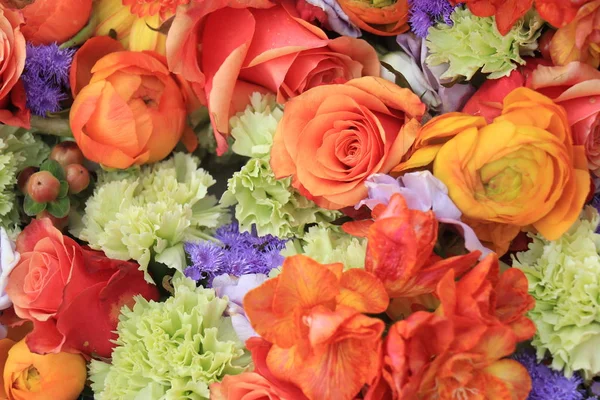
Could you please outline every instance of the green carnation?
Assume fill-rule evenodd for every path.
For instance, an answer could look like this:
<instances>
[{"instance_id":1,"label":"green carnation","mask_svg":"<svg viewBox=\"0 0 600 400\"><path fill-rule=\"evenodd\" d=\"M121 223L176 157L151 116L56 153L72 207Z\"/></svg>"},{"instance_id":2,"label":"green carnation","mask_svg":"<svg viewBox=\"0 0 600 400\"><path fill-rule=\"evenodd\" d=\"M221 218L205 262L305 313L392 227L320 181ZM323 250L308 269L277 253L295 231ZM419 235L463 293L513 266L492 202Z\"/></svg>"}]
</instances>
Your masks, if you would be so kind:
<instances>
[{"instance_id":1,"label":"green carnation","mask_svg":"<svg viewBox=\"0 0 600 400\"><path fill-rule=\"evenodd\" d=\"M276 103L276 99L274 95L265 95L255 92L250 97L250 103L247 107L244 112L238 114L230 119L231 134L235 140L232 146L232 150L238 154L252 158L269 158L274 135L279 121L283 115L282 107Z\"/></svg>"},{"instance_id":2,"label":"green carnation","mask_svg":"<svg viewBox=\"0 0 600 400\"><path fill-rule=\"evenodd\" d=\"M235 216L242 231L249 231L254 224L258 234L262 236L268 234L284 238L304 235L304 230L307 225L318 223L328 223L339 217L339 212L320 208L313 202L296 192L291 186L291 178L277 180L266 159L253 158L247 164L228 181L228 188L221 198L221 204L228 206L235 205Z\"/></svg>"},{"instance_id":3,"label":"green carnation","mask_svg":"<svg viewBox=\"0 0 600 400\"><path fill-rule=\"evenodd\" d=\"M215 228L227 221L223 206L218 205L215 197L207 195L208 188L216 182L205 170L198 168L198 159L188 154L176 153L173 157L165 161L125 174L121 172L110 172L102 174L93 195L88 199L80 226L75 226L71 231L74 235L87 242L94 249L102 250L111 258L126 260L135 259L140 265L140 269L144 271L147 280L152 281L146 269L152 259L181 271L185 266L185 255L182 242L208 238L211 228Z\"/></svg>"},{"instance_id":4,"label":"green carnation","mask_svg":"<svg viewBox=\"0 0 600 400\"><path fill-rule=\"evenodd\" d=\"M197 288L192 280L180 275L174 279L175 294L162 303L147 301L139 295L133 309L123 308L117 329L118 338L112 354L112 365L92 360L90 367L90 377L95 398L99 400L134 399L210 399L209 384L220 381L225 375L236 375L246 370L252 361L237 337L231 323L231 318L223 316L228 304L227 299L217 298L213 289Z\"/></svg>"},{"instance_id":5,"label":"green carnation","mask_svg":"<svg viewBox=\"0 0 600 400\"><path fill-rule=\"evenodd\" d=\"M533 239L528 251L519 253L513 261L513 266L522 270L527 277L529 284L529 291L536 301L535 307L528 315L536 323L537 331L532 343L536 348L540 359L548 350L553 357L552 368L563 370L568 377L575 371L580 370L587 379L600 373L600 360L596 357L597 347L600 343L600 250L600 235L595 233L600 218L597 211L591 207L586 207L579 220L557 241L548 241L540 235L530 235Z\"/></svg>"},{"instance_id":6,"label":"green carnation","mask_svg":"<svg viewBox=\"0 0 600 400\"><path fill-rule=\"evenodd\" d=\"M426 60L429 65L434 66L445 63L449 63L449 69L440 77L443 79L465 77L468 81L480 68L483 73L489 73L488 79L496 79L509 75L512 70L516 69L516 64L526 64L522 56L534 56L533 52L537 49L537 40L541 33L543 21L535 11L531 11L518 21L506 35L502 36L497 29L494 16L483 18L475 16L467 9L459 7L451 14L452 26L441 23L429 29L427 43L430 53Z\"/></svg>"},{"instance_id":7,"label":"green carnation","mask_svg":"<svg viewBox=\"0 0 600 400\"><path fill-rule=\"evenodd\" d=\"M46 159L50 151L48 146L29 132L23 129L4 125L0 129L0 225L10 232L17 232L19 225L19 220L18 205L16 204L15 187L18 172L27 167L32 166L39 167L42 162Z\"/></svg>"},{"instance_id":8,"label":"green carnation","mask_svg":"<svg viewBox=\"0 0 600 400\"><path fill-rule=\"evenodd\" d=\"M340 263L344 264L345 269L356 268L364 268L364 263L366 254L367 240L364 238L358 238L344 232L341 228L332 225L327 227L319 226L310 227L307 233L300 239L288 242L285 249L281 253L283 256L288 257L297 254L303 254L323 264L336 263Z\"/></svg>"}]
</instances>

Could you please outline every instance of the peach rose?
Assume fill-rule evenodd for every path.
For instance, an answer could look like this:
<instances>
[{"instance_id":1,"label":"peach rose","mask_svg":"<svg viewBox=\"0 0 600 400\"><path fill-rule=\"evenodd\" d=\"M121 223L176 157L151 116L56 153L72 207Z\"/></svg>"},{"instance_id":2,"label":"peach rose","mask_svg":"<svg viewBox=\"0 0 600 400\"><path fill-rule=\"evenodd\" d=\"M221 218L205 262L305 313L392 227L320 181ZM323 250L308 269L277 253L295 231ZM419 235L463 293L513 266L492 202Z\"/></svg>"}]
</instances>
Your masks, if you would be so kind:
<instances>
[{"instance_id":1,"label":"peach rose","mask_svg":"<svg viewBox=\"0 0 600 400\"><path fill-rule=\"evenodd\" d=\"M226 375L222 381L223 382L213 383L210 388L211 392L211 398L215 400L284 400L285 398L278 393L276 389L272 386L270 382L260 375L254 372L246 372L239 375Z\"/></svg>"},{"instance_id":2,"label":"peach rose","mask_svg":"<svg viewBox=\"0 0 600 400\"><path fill-rule=\"evenodd\" d=\"M190 151L195 145L193 132L191 140L183 135L188 133L186 104L185 97L177 81L168 71L164 57L152 52L119 51L123 47L117 42L105 36L88 40L76 54L71 71L71 85L75 99L70 112L70 123L74 138L86 157L107 167L124 169L136 165L159 161L168 155L182 137Z\"/></svg>"},{"instance_id":3,"label":"peach rose","mask_svg":"<svg viewBox=\"0 0 600 400\"><path fill-rule=\"evenodd\" d=\"M74 36L87 24L92 10L92 0L36 0L22 9L26 24L23 28L23 33L28 41L36 45L43 44L50 44L54 42L62 43Z\"/></svg>"},{"instance_id":4,"label":"peach rose","mask_svg":"<svg viewBox=\"0 0 600 400\"><path fill-rule=\"evenodd\" d=\"M322 86L310 90L288 102L282 119L278 125L271 154L271 166L277 178L293 175L293 185L304 195L313 200L321 207L336 209L354 205L367 196L367 189L364 183L369 176L375 173L386 173L399 163L414 141L421 117L426 107L415 94L381 78L363 77L342 84Z\"/></svg>"},{"instance_id":5,"label":"peach rose","mask_svg":"<svg viewBox=\"0 0 600 400\"><path fill-rule=\"evenodd\" d=\"M41 355L32 353L28 348L24 339L16 343L9 339L2 339L0 343L0 365L3 370L3 384L0 388L1 397L11 400L69 400L77 398L83 390L87 375L85 359L80 355L64 353Z\"/></svg>"},{"instance_id":6,"label":"peach rose","mask_svg":"<svg viewBox=\"0 0 600 400\"><path fill-rule=\"evenodd\" d=\"M550 55L555 65L565 65L573 61L580 61L591 65L597 69L600 64L600 0L595 0L580 7L574 19L569 23L559 29L553 37L550 43Z\"/></svg>"},{"instance_id":7,"label":"peach rose","mask_svg":"<svg viewBox=\"0 0 600 400\"><path fill-rule=\"evenodd\" d=\"M572 62L565 66L552 67L540 66L533 72L528 82L528 86L552 98L558 104L565 108L568 120L571 127L574 145L584 145L588 162L588 167L596 176L600 176L600 71L586 64L578 62Z\"/></svg>"},{"instance_id":8,"label":"peach rose","mask_svg":"<svg viewBox=\"0 0 600 400\"><path fill-rule=\"evenodd\" d=\"M341 37L330 40L322 30L306 22L299 17L293 0L283 0L275 5L266 0L214 0L194 3L186 10L181 7L168 34L166 46L169 68L190 82L197 95L208 106L220 154L226 150L227 144L223 136L229 133L229 118L233 114L244 109L248 102L248 95L255 91L277 93L280 103L313 87L331 83L340 83L366 75L379 76L380 66L375 50L365 41L347 37Z\"/></svg>"},{"instance_id":9,"label":"peach rose","mask_svg":"<svg viewBox=\"0 0 600 400\"><path fill-rule=\"evenodd\" d=\"M19 12L6 9L0 7L0 30L3 36L2 47L2 57L0 61L0 77L2 84L0 91L0 123L27 128L30 128L30 113L26 106L26 96L24 87L20 78L25 66L26 50L26 45L22 30L23 19Z\"/></svg>"}]
</instances>

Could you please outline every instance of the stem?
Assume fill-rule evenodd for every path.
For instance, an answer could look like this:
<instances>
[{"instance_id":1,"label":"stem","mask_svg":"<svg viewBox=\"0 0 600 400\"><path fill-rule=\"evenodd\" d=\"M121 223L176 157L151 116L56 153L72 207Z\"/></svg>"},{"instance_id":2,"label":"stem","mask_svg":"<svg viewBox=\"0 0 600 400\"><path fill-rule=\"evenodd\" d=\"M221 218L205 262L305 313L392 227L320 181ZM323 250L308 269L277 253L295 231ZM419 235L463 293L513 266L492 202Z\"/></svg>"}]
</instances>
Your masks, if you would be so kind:
<instances>
[{"instance_id":1,"label":"stem","mask_svg":"<svg viewBox=\"0 0 600 400\"><path fill-rule=\"evenodd\" d=\"M70 128L68 119L51 118L44 118L37 116L31 116L31 128L36 129L39 133L51 135L61 137L73 137L72 132Z\"/></svg>"},{"instance_id":2,"label":"stem","mask_svg":"<svg viewBox=\"0 0 600 400\"><path fill-rule=\"evenodd\" d=\"M63 49L77 46L83 43L87 40L92 37L95 31L98 24L98 18L94 12L87 25L82 28L76 35L69 40L60 45L59 49Z\"/></svg>"}]
</instances>

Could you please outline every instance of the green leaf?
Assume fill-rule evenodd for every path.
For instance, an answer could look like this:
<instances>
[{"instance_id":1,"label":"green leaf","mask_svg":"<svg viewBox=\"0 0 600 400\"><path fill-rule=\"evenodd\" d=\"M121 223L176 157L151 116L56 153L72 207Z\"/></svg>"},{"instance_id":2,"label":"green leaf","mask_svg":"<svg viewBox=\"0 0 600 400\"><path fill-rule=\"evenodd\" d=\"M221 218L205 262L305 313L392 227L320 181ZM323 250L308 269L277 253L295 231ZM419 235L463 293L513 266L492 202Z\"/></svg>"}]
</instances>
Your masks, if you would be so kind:
<instances>
[{"instance_id":1,"label":"green leaf","mask_svg":"<svg viewBox=\"0 0 600 400\"><path fill-rule=\"evenodd\" d=\"M60 190L58 195L57 198L59 198L59 199L64 197L67 196L69 188L68 182L63 180L64 181L60 181Z\"/></svg>"},{"instance_id":2,"label":"green leaf","mask_svg":"<svg viewBox=\"0 0 600 400\"><path fill-rule=\"evenodd\" d=\"M57 218L62 218L68 215L70 208L70 201L68 197L64 197L53 202L48 203L47 211L51 214Z\"/></svg>"},{"instance_id":3,"label":"green leaf","mask_svg":"<svg viewBox=\"0 0 600 400\"><path fill-rule=\"evenodd\" d=\"M25 198L23 207L24 209L25 214L31 217L32 217L38 214L46 209L47 205L47 203L40 203L36 202L28 195L26 195Z\"/></svg>"},{"instance_id":4,"label":"green leaf","mask_svg":"<svg viewBox=\"0 0 600 400\"><path fill-rule=\"evenodd\" d=\"M52 173L59 181L62 181L66 179L65 173L63 168L57 161L48 159L41 164L40 169L42 171L48 171Z\"/></svg>"}]
</instances>

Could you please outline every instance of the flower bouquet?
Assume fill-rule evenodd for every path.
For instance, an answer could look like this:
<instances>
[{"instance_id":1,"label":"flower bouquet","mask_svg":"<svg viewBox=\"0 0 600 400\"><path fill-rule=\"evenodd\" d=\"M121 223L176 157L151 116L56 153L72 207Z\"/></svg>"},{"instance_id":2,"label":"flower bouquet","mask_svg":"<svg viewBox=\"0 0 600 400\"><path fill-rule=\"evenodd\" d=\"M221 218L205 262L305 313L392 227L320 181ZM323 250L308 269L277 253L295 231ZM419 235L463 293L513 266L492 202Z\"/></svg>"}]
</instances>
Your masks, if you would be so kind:
<instances>
[{"instance_id":1,"label":"flower bouquet","mask_svg":"<svg viewBox=\"0 0 600 400\"><path fill-rule=\"evenodd\" d=\"M600 397L600 179L600 0L120 0L0 0L0 368L0 399L83 400L591 400Z\"/></svg>"}]
</instances>

